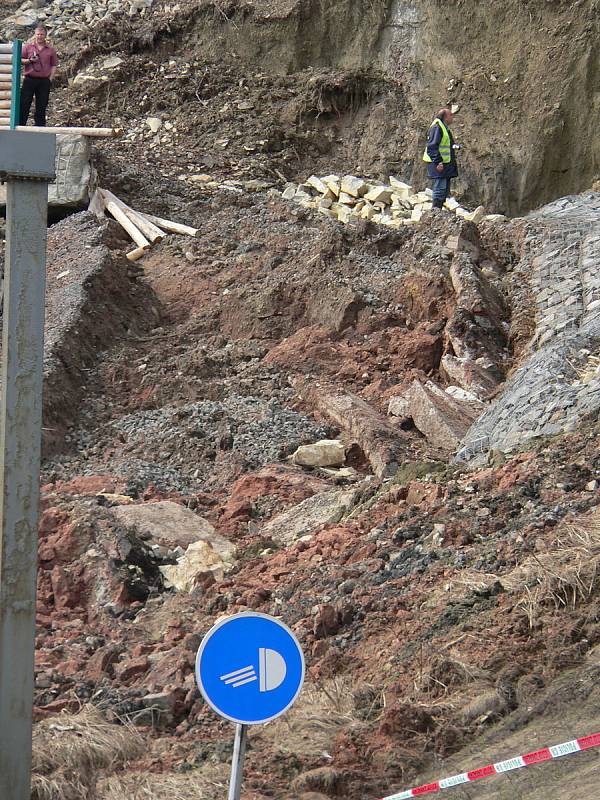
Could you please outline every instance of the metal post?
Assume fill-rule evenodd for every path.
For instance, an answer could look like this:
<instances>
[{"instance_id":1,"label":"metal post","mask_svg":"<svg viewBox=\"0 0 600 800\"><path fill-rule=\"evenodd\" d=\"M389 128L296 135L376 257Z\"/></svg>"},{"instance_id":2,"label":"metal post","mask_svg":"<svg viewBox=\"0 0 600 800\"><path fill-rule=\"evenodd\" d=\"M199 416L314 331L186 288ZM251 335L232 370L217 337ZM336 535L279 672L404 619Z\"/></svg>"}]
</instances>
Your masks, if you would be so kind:
<instances>
[{"instance_id":1,"label":"metal post","mask_svg":"<svg viewBox=\"0 0 600 800\"><path fill-rule=\"evenodd\" d=\"M34 133L0 132L0 177L7 181L7 226L0 417L0 797L4 800L30 800L32 713L34 678L35 608L42 397L44 309L47 220L47 182L53 178L55 141L50 137L49 146L44 145Z\"/></svg>"},{"instance_id":2,"label":"metal post","mask_svg":"<svg viewBox=\"0 0 600 800\"><path fill-rule=\"evenodd\" d=\"M232 767L230 784L229 789L228 800L240 800L242 779L243 779L243 769L246 747L248 726L237 724L236 728L232 761Z\"/></svg>"},{"instance_id":3,"label":"metal post","mask_svg":"<svg viewBox=\"0 0 600 800\"><path fill-rule=\"evenodd\" d=\"M12 73L11 104L10 127L12 130L19 124L20 118L21 73L22 61L22 42L18 40L13 41L12 64Z\"/></svg>"}]
</instances>

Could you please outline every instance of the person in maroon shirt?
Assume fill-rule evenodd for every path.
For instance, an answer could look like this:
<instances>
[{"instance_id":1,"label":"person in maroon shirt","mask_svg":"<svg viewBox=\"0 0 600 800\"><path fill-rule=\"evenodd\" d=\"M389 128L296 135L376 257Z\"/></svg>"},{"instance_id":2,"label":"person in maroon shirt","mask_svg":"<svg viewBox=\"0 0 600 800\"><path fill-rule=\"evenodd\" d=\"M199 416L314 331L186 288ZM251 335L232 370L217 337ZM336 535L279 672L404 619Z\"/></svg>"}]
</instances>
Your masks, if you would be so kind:
<instances>
[{"instance_id":1,"label":"person in maroon shirt","mask_svg":"<svg viewBox=\"0 0 600 800\"><path fill-rule=\"evenodd\" d=\"M22 49L22 62L24 69L24 78L21 90L20 115L20 125L26 126L34 96L35 98L35 111L34 118L36 126L46 126L46 111L54 77L58 63L57 52L46 42L47 32L44 26L38 25L35 30L33 41L24 45Z\"/></svg>"}]
</instances>

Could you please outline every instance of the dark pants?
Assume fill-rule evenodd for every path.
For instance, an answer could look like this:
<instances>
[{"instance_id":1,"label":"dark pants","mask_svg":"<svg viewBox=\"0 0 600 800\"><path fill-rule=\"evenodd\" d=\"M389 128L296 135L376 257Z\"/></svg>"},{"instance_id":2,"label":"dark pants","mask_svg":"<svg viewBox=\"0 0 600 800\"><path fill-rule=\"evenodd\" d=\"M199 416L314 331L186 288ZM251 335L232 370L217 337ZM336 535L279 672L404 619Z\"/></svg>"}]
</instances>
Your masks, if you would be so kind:
<instances>
[{"instance_id":1,"label":"dark pants","mask_svg":"<svg viewBox=\"0 0 600 800\"><path fill-rule=\"evenodd\" d=\"M35 111L34 118L36 126L46 126L46 113L51 87L51 82L49 78L37 78L25 76L21 89L20 112L20 120L19 124L23 126L27 124L28 119L34 96L35 98Z\"/></svg>"},{"instance_id":2,"label":"dark pants","mask_svg":"<svg viewBox=\"0 0 600 800\"><path fill-rule=\"evenodd\" d=\"M442 208L446 199L450 196L450 188L451 178L439 177L433 178L433 207Z\"/></svg>"}]
</instances>

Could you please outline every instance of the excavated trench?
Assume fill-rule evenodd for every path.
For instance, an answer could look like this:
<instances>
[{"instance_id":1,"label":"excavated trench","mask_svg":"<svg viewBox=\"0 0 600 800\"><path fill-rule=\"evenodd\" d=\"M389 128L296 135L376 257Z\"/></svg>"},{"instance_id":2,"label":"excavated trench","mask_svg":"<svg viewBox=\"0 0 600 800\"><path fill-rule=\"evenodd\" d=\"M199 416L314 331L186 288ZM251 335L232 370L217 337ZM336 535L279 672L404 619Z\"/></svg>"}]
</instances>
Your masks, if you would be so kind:
<instances>
[{"instance_id":1,"label":"excavated trench","mask_svg":"<svg viewBox=\"0 0 600 800\"><path fill-rule=\"evenodd\" d=\"M389 94L373 93L361 114L349 115L345 125L358 136L362 162L375 171L398 165L404 178L422 180L421 154L424 135L434 110L447 101L461 105L454 130L463 145L461 189L473 204L482 203L496 211L517 215L562 196L588 189L600 173L600 145L595 134L595 109L599 101L598 80L600 70L598 9L596 0L582 0L574 17L570 6L537 1L524 4L515 0L506 3L439 0L394 0L371 2L359 9L355 3L339 0L334 3L292 2L274 7L268 2L255 2L250 10L230 3L226 19L206 6L195 19L191 36L192 45L212 57L226 60L232 56L250 67L278 74L293 74L305 69L366 70L376 81L382 76L396 88ZM405 98L407 108L399 114L399 98Z\"/></svg>"}]
</instances>

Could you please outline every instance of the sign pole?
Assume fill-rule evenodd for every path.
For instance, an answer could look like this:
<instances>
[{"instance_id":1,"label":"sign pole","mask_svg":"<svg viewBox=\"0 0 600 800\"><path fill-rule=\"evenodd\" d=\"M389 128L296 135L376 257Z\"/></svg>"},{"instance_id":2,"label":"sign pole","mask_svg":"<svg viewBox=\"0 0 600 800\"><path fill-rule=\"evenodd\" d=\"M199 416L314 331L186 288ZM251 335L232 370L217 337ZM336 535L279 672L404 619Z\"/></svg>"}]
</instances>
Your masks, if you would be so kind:
<instances>
[{"instance_id":1,"label":"sign pole","mask_svg":"<svg viewBox=\"0 0 600 800\"><path fill-rule=\"evenodd\" d=\"M242 612L218 621L204 636L197 653L195 674L198 687L207 704L218 714L236 725L228 800L240 800L244 762L248 735L248 726L266 723L284 714L296 700L302 688L305 672L305 663L301 646L294 634L281 620L258 612Z\"/></svg>"},{"instance_id":2,"label":"sign pole","mask_svg":"<svg viewBox=\"0 0 600 800\"><path fill-rule=\"evenodd\" d=\"M55 141L51 137L47 145L39 142L33 133L0 132L0 177L7 182L7 227L0 413L0 797L4 800L26 800L30 798L35 636L35 612L41 431L47 218L47 185L54 175Z\"/></svg>"},{"instance_id":3,"label":"sign pole","mask_svg":"<svg viewBox=\"0 0 600 800\"><path fill-rule=\"evenodd\" d=\"M229 788L228 800L240 800L242 782L248 729L248 725L237 724L235 734L230 785Z\"/></svg>"}]
</instances>

